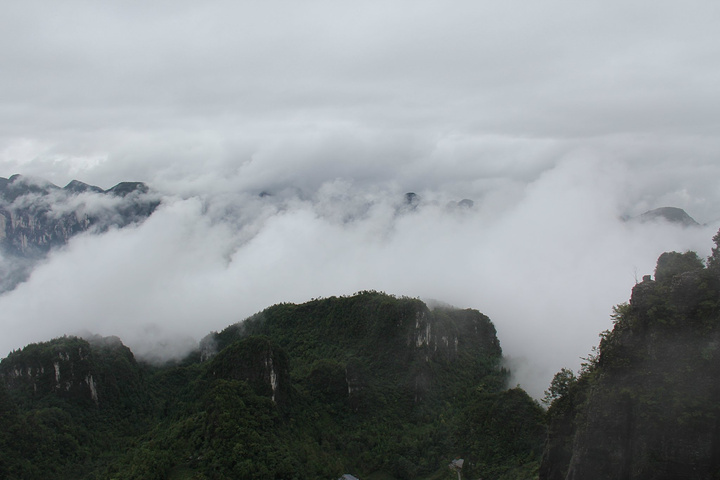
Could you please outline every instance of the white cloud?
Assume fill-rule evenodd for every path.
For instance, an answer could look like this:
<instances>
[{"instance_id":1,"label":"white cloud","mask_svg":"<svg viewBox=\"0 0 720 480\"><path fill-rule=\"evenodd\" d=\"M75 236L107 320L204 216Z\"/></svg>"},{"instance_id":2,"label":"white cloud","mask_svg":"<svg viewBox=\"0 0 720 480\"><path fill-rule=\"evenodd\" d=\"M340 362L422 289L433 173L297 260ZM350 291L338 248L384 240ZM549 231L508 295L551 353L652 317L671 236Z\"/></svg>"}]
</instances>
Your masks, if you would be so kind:
<instances>
[{"instance_id":1,"label":"white cloud","mask_svg":"<svg viewBox=\"0 0 720 480\"><path fill-rule=\"evenodd\" d=\"M599 331L608 326L611 305L627 299L635 274L649 273L662 250L707 249L720 217L718 118L720 69L716 2L543 3L493 2L364 2L353 5L327 1L255 3L135 2L112 5L75 0L52 6L32 0L5 6L0 26L0 175L36 175L61 186L74 178L106 189L121 181L145 181L168 197L166 206L137 228L78 238L35 271L29 282L2 298L5 350L67 332L69 326L120 335L140 350L169 335L196 337L279 301L302 301L319 295L344 294L367 288L437 299L483 311L494 319L507 353L539 363L532 391L547 384L553 372L587 354ZM618 217L666 205L682 207L707 227L692 231L620 223ZM420 211L396 216L396 206L410 190L424 199ZM466 198L474 200L473 210L450 212L445 205Z\"/></svg>"},{"instance_id":2,"label":"white cloud","mask_svg":"<svg viewBox=\"0 0 720 480\"><path fill-rule=\"evenodd\" d=\"M616 182L617 168L599 162L566 161L540 175L498 214L486 214L482 208L447 210L448 194L425 195L417 210L403 211L403 191L366 188L345 180L324 183L315 194L298 196L291 192L264 198L241 193L166 199L166 204L140 226L77 238L34 271L29 281L0 298L6 334L1 347L6 350L69 332L89 330L105 335L118 335L140 355L178 354L209 331L221 329L279 301L303 302L313 297L348 294L365 289L379 289L393 294L444 300L459 307L479 309L495 322L503 348L512 359L526 358L532 365L517 369L528 374L514 379L539 396L554 372L565 366L576 368L597 341L598 332L610 327L611 306L627 300L636 277L653 271L655 258L664 250L695 248L704 256L709 250L712 228L682 229L668 225L624 223L619 217L622 184Z\"/></svg>"}]
</instances>

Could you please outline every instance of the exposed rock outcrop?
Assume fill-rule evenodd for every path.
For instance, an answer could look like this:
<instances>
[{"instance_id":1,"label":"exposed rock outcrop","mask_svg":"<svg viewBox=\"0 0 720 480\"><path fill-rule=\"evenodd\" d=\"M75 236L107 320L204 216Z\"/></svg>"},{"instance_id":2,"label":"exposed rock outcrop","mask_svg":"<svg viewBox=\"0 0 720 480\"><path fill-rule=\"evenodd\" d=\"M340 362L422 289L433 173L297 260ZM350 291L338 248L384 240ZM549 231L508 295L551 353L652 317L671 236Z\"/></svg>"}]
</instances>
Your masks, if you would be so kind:
<instances>
[{"instance_id":1,"label":"exposed rock outcrop","mask_svg":"<svg viewBox=\"0 0 720 480\"><path fill-rule=\"evenodd\" d=\"M270 342L268 338L256 336L239 340L224 349L211 360L208 369L215 378L245 381L252 387L256 394L270 397L274 403L282 404L286 401L289 388L288 358L284 351Z\"/></svg>"},{"instance_id":2,"label":"exposed rock outcrop","mask_svg":"<svg viewBox=\"0 0 720 480\"><path fill-rule=\"evenodd\" d=\"M133 395L138 395L142 389L141 375L132 352L115 337L93 337L90 341L76 337L62 337L47 342L32 344L11 353L0 362L0 380L9 392L16 392L21 396L38 399L48 396L56 396L67 400L101 405L134 400ZM121 393L130 398L120 399Z\"/></svg>"},{"instance_id":3,"label":"exposed rock outcrop","mask_svg":"<svg viewBox=\"0 0 720 480\"><path fill-rule=\"evenodd\" d=\"M413 299L397 299L375 292L363 292L355 296L316 300L300 305L284 304L271 307L240 324L231 326L221 332L212 334L201 341L201 358L217 362L218 358L212 358L213 352L218 351L223 359L228 355L224 350L240 338L250 339L257 335L272 337L289 356L304 355L321 345L337 345L329 359L336 363L317 364L308 374L309 387L325 395L329 392L343 392L344 398L356 409L370 409L376 400L378 377L396 378L397 384L404 386L408 399L414 403L432 400L441 394L445 371L465 370L480 376L488 373L487 368L479 368L477 363L499 361L502 353L493 323L478 311L447 308L429 309L423 302ZM270 350L262 352L263 359L236 361L233 377L250 381L253 377L242 365L255 364L254 371L260 372ZM267 384L269 376L266 369L261 383ZM375 370L365 369L368 364L377 365Z\"/></svg>"}]
</instances>

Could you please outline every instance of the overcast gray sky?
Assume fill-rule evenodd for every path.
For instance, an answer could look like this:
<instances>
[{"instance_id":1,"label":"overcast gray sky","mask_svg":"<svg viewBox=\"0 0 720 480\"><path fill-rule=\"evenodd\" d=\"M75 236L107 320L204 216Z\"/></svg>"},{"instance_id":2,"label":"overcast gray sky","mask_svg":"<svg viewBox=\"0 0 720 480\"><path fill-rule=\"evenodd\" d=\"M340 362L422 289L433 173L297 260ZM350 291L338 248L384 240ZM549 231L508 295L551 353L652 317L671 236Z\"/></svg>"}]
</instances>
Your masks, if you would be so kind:
<instances>
[{"instance_id":1,"label":"overcast gray sky","mask_svg":"<svg viewBox=\"0 0 720 480\"><path fill-rule=\"evenodd\" d=\"M542 2L337 1L279 2L94 2L3 2L0 17L0 176L36 175L62 186L74 179L108 188L121 181L144 181L166 196L165 206L140 228L78 239L36 271L29 282L0 299L5 334L0 353L77 328L119 335L140 352L173 335L192 341L273 303L371 289L440 300L486 312L497 325L502 346L512 358L528 360L518 381L537 395L561 366L575 366L609 324L611 306L627 299L636 276L651 272L657 255L665 250L694 248L706 255L720 219L720 33L720 4L712 1ZM627 225L617 218L666 205L682 207L706 227L690 231L663 226ZM397 215L398 204L407 190L420 194L424 202L418 212ZM450 211L445 206L466 197L476 202L470 211ZM262 190L275 195L259 200Z\"/></svg>"}]
</instances>

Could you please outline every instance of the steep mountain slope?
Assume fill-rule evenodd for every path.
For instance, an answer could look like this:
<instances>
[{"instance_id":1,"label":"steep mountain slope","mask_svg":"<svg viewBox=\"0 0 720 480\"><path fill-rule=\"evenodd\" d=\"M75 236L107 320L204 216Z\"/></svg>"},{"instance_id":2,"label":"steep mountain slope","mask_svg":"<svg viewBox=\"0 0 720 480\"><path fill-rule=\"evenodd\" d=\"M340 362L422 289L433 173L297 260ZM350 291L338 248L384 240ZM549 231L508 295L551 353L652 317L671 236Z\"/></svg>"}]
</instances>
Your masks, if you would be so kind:
<instances>
[{"instance_id":1,"label":"steep mountain slope","mask_svg":"<svg viewBox=\"0 0 720 480\"><path fill-rule=\"evenodd\" d=\"M616 308L614 329L602 335L598 354L591 360L578 380L562 371L554 380L555 392L560 393L549 409L549 436L539 478L548 480L637 479L673 479L677 478L720 479L720 251L720 234L714 238L716 245L706 267L694 252L666 252L658 260L654 281L648 274L633 290L630 303Z\"/></svg>"},{"instance_id":2,"label":"steep mountain slope","mask_svg":"<svg viewBox=\"0 0 720 480\"><path fill-rule=\"evenodd\" d=\"M500 367L502 352L491 320L474 310L430 309L418 299L396 298L379 292L362 292L350 297L321 299L302 304L277 304L238 324L207 336L201 343L200 349L180 364L155 367L139 364L119 341L64 338L23 348L0 362L0 407L7 410L8 435L0 434L0 472L11 478L36 478L51 474L55 478L96 478L134 479L175 478L335 478L350 472L362 478L454 478L447 466L453 458L465 458L464 474L489 478L523 478L538 468L544 432L542 408L520 389L504 390L508 372ZM48 441L34 438L38 445L21 451L11 446L28 418L48 417L38 423ZM57 447L66 438L71 450ZM105 432L101 442L95 432ZM72 421L62 420L70 412Z\"/></svg>"}]
</instances>

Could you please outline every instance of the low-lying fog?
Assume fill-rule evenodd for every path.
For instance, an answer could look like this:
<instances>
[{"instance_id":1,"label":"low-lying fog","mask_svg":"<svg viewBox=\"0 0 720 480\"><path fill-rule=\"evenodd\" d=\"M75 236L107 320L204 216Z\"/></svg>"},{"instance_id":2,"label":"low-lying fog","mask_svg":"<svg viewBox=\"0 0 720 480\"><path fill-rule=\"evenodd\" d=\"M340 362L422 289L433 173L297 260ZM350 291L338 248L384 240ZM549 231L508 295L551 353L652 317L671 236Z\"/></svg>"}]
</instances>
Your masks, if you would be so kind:
<instances>
[{"instance_id":1,"label":"low-lying fog","mask_svg":"<svg viewBox=\"0 0 720 480\"><path fill-rule=\"evenodd\" d=\"M119 336L140 355L178 356L209 331L220 329L274 303L374 289L479 309L491 317L520 384L538 397L561 366L575 368L610 324L611 306L627 300L635 280L652 271L662 251L695 249L705 257L720 223L720 139L718 1L641 1L618 4L550 1L527 4L465 1L329 2L94 2L71 0L54 5L32 0L5 4L0 23L0 175L38 176L62 186L74 178L106 189L122 181L144 181L164 198L162 206L141 226L78 237L35 269L29 281L0 297L0 356L29 342L83 330ZM621 220L664 205L683 208L704 226L691 229ZM409 191L420 198L415 207L403 203Z\"/></svg>"},{"instance_id":2,"label":"low-lying fog","mask_svg":"<svg viewBox=\"0 0 720 480\"><path fill-rule=\"evenodd\" d=\"M617 169L605 163L565 161L525 179L497 178L459 189L458 193L421 189L411 203L398 186L358 184L345 180L327 180L313 190L281 189L256 193L230 187L234 180L242 184L242 176L219 181L224 186L204 194L165 195L162 206L142 225L74 238L68 247L51 255L24 284L0 298L3 319L2 352L30 343L81 331L120 336L140 357L165 358L181 356L210 330L218 330L277 302L303 302L312 298L348 294L367 289L450 303L456 307L478 309L494 320L502 346L516 377L512 380L539 397L553 375L561 367L575 368L597 342L600 331L611 328L610 314L613 305L627 300L635 281L653 272L655 260L662 251L694 249L707 256L717 225L685 228L667 223L642 223L622 219L647 207Z\"/></svg>"}]
</instances>

